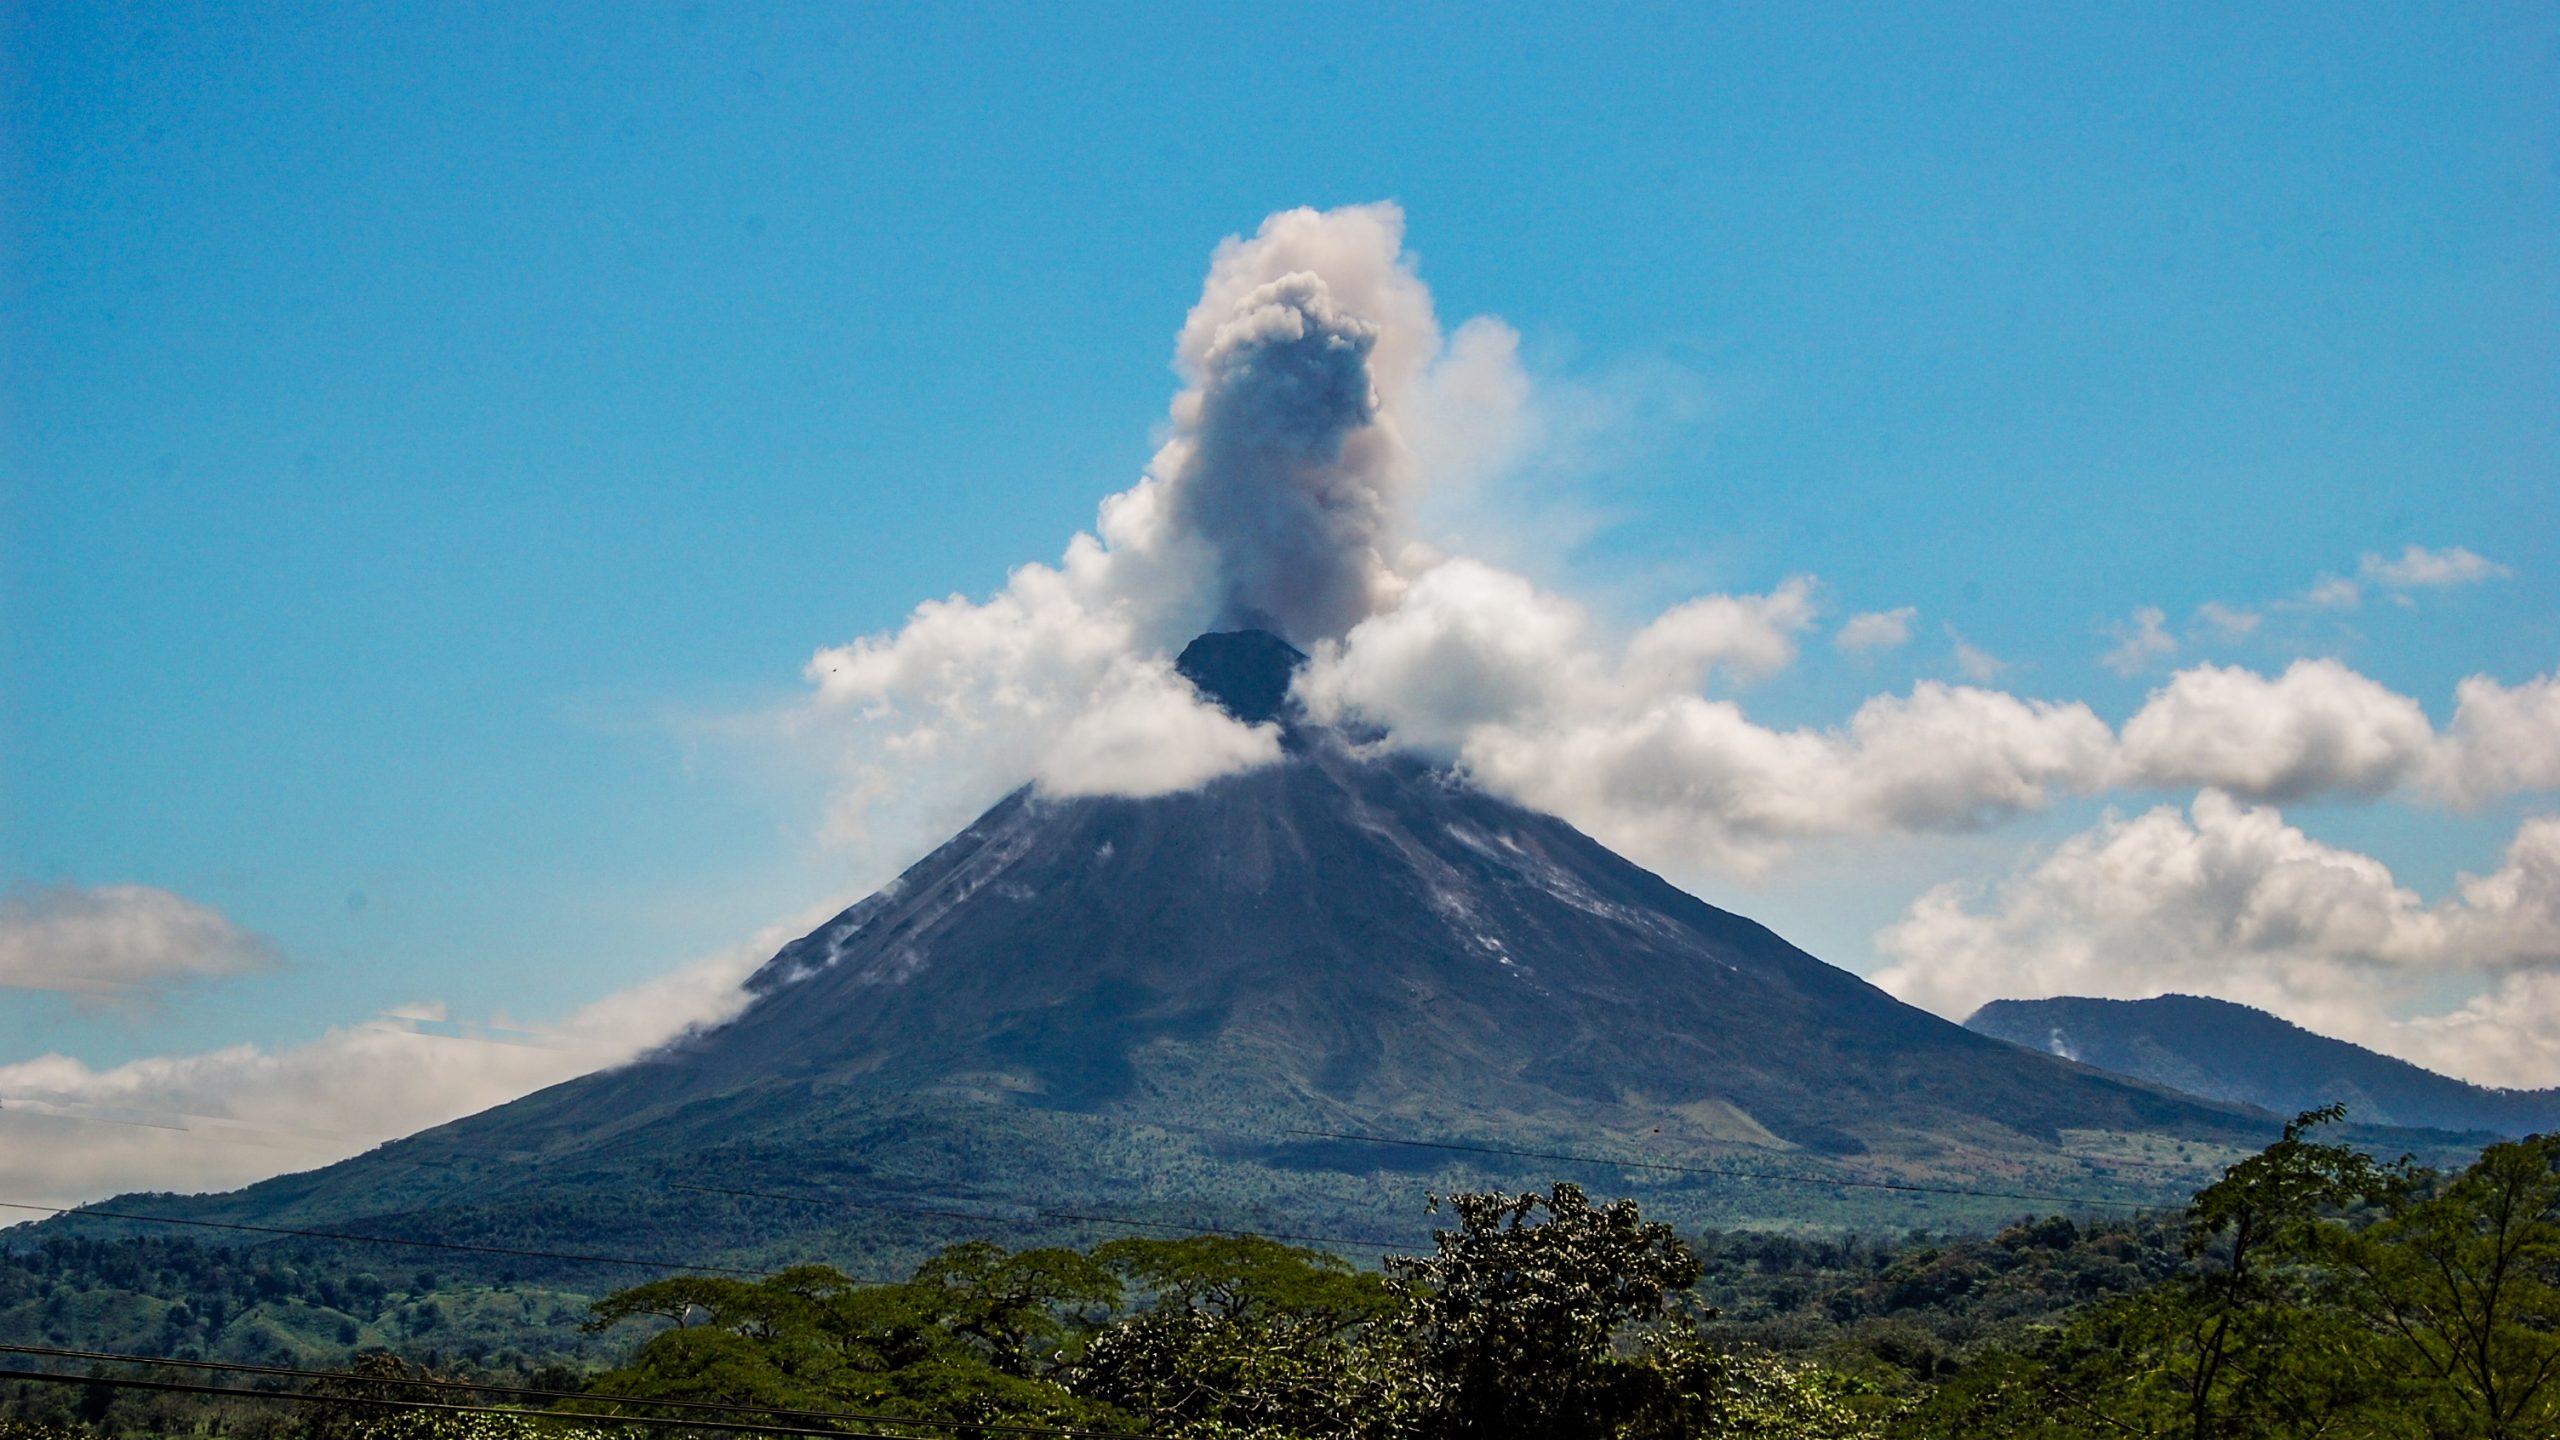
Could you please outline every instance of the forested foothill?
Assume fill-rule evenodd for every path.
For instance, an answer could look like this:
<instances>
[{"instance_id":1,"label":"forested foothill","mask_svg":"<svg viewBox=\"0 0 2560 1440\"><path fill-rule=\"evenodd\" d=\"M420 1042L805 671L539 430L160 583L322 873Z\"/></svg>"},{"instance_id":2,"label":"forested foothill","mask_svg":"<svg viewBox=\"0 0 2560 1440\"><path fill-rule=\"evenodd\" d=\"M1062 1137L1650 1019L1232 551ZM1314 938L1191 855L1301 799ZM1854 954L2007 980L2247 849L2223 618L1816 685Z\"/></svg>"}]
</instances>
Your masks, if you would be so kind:
<instances>
[{"instance_id":1,"label":"forested foothill","mask_svg":"<svg viewBox=\"0 0 2560 1440\"><path fill-rule=\"evenodd\" d=\"M635 1417L901 1435L1003 1434L1002 1426L1186 1437L1869 1437L1893 1440L2395 1436L2523 1440L2560 1434L2560 1136L2496 1144L2463 1169L2439 1172L2332 1142L2336 1110L2308 1112L2176 1212L2123 1219L2031 1217L1988 1237L1827 1238L1745 1233L1678 1234L1628 1202L1596 1203L1575 1186L1440 1197L1433 1251L1369 1265L1251 1235L1118 1239L1081 1249L952 1244L896 1284L865 1283L824 1265L796 1265L758 1278L674 1274L590 1298L498 1280L355 1271L314 1252L165 1240L49 1238L0 1266L0 1327L17 1343L334 1368L353 1364L362 1379L265 1378L256 1385L323 1397L291 1403L30 1381L7 1381L9 1440L184 1433L322 1440L642 1432ZM428 1375L575 1393L578 1398L485 1395L503 1413L393 1409ZM182 1372L68 1364L69 1374L136 1377Z\"/></svg>"}]
</instances>

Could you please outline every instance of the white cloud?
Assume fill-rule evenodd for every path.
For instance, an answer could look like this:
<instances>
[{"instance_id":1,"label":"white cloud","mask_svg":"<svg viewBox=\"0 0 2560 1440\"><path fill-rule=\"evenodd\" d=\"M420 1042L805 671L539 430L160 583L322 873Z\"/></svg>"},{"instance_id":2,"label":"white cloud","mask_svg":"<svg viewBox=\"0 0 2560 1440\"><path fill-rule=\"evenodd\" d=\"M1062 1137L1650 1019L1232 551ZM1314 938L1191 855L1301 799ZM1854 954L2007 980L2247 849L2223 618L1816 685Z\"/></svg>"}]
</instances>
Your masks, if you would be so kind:
<instances>
[{"instance_id":1,"label":"white cloud","mask_svg":"<svg viewBox=\"0 0 2560 1440\"><path fill-rule=\"evenodd\" d=\"M1602 660L1585 642L1591 620L1579 604L1537 589L1522 577L1473 560L1455 558L1426 571L1405 590L1398 606L1361 624L1341 643L1320 645L1299 680L1299 694L1320 721L1354 715L1391 728L1400 744L1453 760L1476 727L1513 718L1533 722L1578 694L1595 694L1607 682Z\"/></svg>"},{"instance_id":2,"label":"white cloud","mask_svg":"<svg viewBox=\"0 0 2560 1440\"><path fill-rule=\"evenodd\" d=\"M58 991L86 1007L142 999L194 981L253 972L279 963L271 943L234 925L222 912L157 887L123 884L87 888L49 887L0 899L0 987Z\"/></svg>"},{"instance_id":3,"label":"white cloud","mask_svg":"<svg viewBox=\"0 0 2560 1440\"><path fill-rule=\"evenodd\" d=\"M2459 806L2476 806L2504 794L2560 789L2560 671L2510 688L2487 676L2473 676L2458 683L2456 715L2437 749L2428 778L2430 789Z\"/></svg>"},{"instance_id":4,"label":"white cloud","mask_svg":"<svg viewBox=\"0 0 2560 1440\"><path fill-rule=\"evenodd\" d=\"M2513 571L2458 545L2434 551L2413 544L2406 546L2400 556L2392 560L2371 552L2362 556L2358 573L2367 581L2399 589L2449 587L2508 577Z\"/></svg>"},{"instance_id":5,"label":"white cloud","mask_svg":"<svg viewBox=\"0 0 2560 1440\"><path fill-rule=\"evenodd\" d=\"M2327 792L2375 797L2399 786L2429 763L2435 741L2432 727L2417 703L2330 659L2297 660L2274 680L2241 668L2204 665L2177 673L2123 727L2119 782L2160 788L2216 787L2256 799L2288 800Z\"/></svg>"},{"instance_id":6,"label":"white cloud","mask_svg":"<svg viewBox=\"0 0 2560 1440\"><path fill-rule=\"evenodd\" d=\"M2129 620L2110 627L2108 633L2120 643L2101 657L2101 663L2121 676L2129 678L2177 651L2179 642L2164 630L2165 612L2159 608L2146 606L2136 609Z\"/></svg>"},{"instance_id":7,"label":"white cloud","mask_svg":"<svg viewBox=\"0 0 2560 1440\"><path fill-rule=\"evenodd\" d=\"M726 1019L746 1002L740 983L763 959L840 907L828 906L668 973L598 1000L555 1024L496 1021L467 1028L441 1024L446 1008L433 1002L405 1005L367 1022L335 1028L307 1044L274 1049L244 1044L199 1054L150 1057L100 1069L58 1054L0 1066L0 1198L65 1206L131 1190L217 1190L346 1158L383 1141L431 1127L644 1053L692 1028Z\"/></svg>"},{"instance_id":8,"label":"white cloud","mask_svg":"<svg viewBox=\"0 0 2560 1440\"><path fill-rule=\"evenodd\" d=\"M1891 993L1957 1019L1990 999L2080 995L2134 999L2167 992L2206 994L2267 1008L2311 1028L2493 1083L2560 1082L2560 1045L2518 1041L2513 996L2545 991L2541 981L2519 981L2456 1014L2418 1021L2394 1019L2394 1009L2450 976L2560 972L2560 817L2525 821L2495 873L2461 877L2454 894L2429 905L2374 858L2317 842L2274 812L2206 790L2186 813L2167 805L2130 819L2113 815L2022 869L1989 893L1956 884L1932 888L1876 940L1892 963L1874 979ZM2488 1028L2510 1037L2504 1058L2463 1057L2443 1037Z\"/></svg>"},{"instance_id":9,"label":"white cloud","mask_svg":"<svg viewBox=\"0 0 2560 1440\"><path fill-rule=\"evenodd\" d=\"M1214 706L1206 705L1168 663L1123 659L1108 672L1095 703L1065 726L1041 760L1035 778L1043 790L1058 795L1114 794L1138 798L1186 790L1221 776L1276 762L1280 757L1279 726L1267 723L1248 727Z\"/></svg>"},{"instance_id":10,"label":"white cloud","mask_svg":"<svg viewBox=\"0 0 2560 1440\"><path fill-rule=\"evenodd\" d=\"M2396 560L2372 552L2362 555L2354 577L2322 572L2302 594L2269 602L2265 609L2292 614L2354 611L2363 605L2368 586L2380 587L2397 606L2411 606L2410 590L2470 584L2511 575L2512 571L2461 546L2432 550L2410 544ZM2263 616L2255 610L2210 601L2197 609L2197 621L2225 640L2242 639L2257 629Z\"/></svg>"},{"instance_id":11,"label":"white cloud","mask_svg":"<svg viewBox=\"0 0 2560 1440\"><path fill-rule=\"evenodd\" d=\"M2264 617L2256 611L2232 606L2216 601L2208 601L2198 606L2195 612L2196 624L2221 641L2230 642L2246 639L2260 627Z\"/></svg>"},{"instance_id":12,"label":"white cloud","mask_svg":"<svg viewBox=\"0 0 2560 1440\"><path fill-rule=\"evenodd\" d=\"M1973 688L1922 683L1907 697L1872 698L1840 729L1773 730L1752 722L1736 704L1697 693L1715 664L1768 665L1793 652L1790 636L1810 623L1810 580L1796 579L1765 596L1710 597L1681 606L1619 645L1599 637L1582 607L1479 561L1444 561L1413 577L1396 605L1317 650L1299 692L1319 719L1355 718L1385 728L1393 742L1455 763L1496 792L1558 815L1648 862L1758 873L1784 856L1793 842L1815 837L1972 828L2046 803L2053 791L2086 789L2106 772L2112 735L2086 706L2046 704Z\"/></svg>"},{"instance_id":13,"label":"white cloud","mask_svg":"<svg viewBox=\"0 0 2560 1440\"><path fill-rule=\"evenodd\" d=\"M1899 648L1909 642L1917 612L1916 607L1905 606L1886 611L1865 612L1851 616L1834 635L1833 645L1843 653L1864 654Z\"/></svg>"},{"instance_id":14,"label":"white cloud","mask_svg":"<svg viewBox=\"0 0 2560 1440\"><path fill-rule=\"evenodd\" d=\"M2417 702L2330 658L2297 660L2273 679L2241 667L2199 666L2173 675L2123 727L2113 784L2165 788L2213 787L2258 800L2378 797L2394 793L2471 808L2506 795L2560 789L2560 673L2510 687L2483 675L2459 683L2454 721L2439 733Z\"/></svg>"},{"instance_id":15,"label":"white cloud","mask_svg":"<svg viewBox=\"0 0 2560 1440\"><path fill-rule=\"evenodd\" d=\"M1811 626L1815 613L1811 577L1792 577L1765 596L1709 595L1677 604L1643 627L1629 642L1624 659L1625 684L1649 692L1694 691L1703 688L1718 670L1743 682L1767 677L1791 665L1797 656L1796 636Z\"/></svg>"},{"instance_id":16,"label":"white cloud","mask_svg":"<svg viewBox=\"0 0 2560 1440\"><path fill-rule=\"evenodd\" d=\"M1989 683L2009 668L2008 663L1975 645L1950 623L1945 628L1945 633L1953 648L1953 657L1958 673L1978 683Z\"/></svg>"}]
</instances>

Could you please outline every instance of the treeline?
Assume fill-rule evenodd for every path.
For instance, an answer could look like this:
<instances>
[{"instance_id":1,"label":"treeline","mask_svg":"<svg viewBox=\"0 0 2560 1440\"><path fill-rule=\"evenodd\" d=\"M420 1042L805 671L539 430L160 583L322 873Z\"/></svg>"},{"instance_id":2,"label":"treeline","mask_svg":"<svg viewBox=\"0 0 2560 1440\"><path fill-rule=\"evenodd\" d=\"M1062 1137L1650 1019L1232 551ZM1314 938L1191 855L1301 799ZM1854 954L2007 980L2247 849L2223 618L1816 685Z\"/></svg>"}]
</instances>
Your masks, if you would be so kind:
<instances>
[{"instance_id":1,"label":"treeline","mask_svg":"<svg viewBox=\"0 0 2560 1440\"><path fill-rule=\"evenodd\" d=\"M1449 1197L1432 1253L1361 1270L1334 1256L1251 1237L1122 1239L1083 1250L955 1244L894 1285L863 1284L824 1266L799 1266L758 1281L677 1275L596 1301L583 1323L599 1337L634 1336L619 1365L584 1378L585 1393L540 1423L602 1426L654 1401L1075 1429L1161 1436L1445 1440L1474 1436L1653 1437L1735 1435L1785 1440L2087 1440L2094 1437L2513 1440L2560 1435L2560 1138L2495 1145L2458 1174L2382 1161L2324 1139L2331 1111L2301 1116L2271 1148L2231 1168L2179 1215L2093 1224L2050 1217L1963 1242L1676 1234L1626 1201L1594 1205L1576 1188Z\"/></svg>"},{"instance_id":2,"label":"treeline","mask_svg":"<svg viewBox=\"0 0 2560 1440\"><path fill-rule=\"evenodd\" d=\"M398 1350L435 1365L455 1364L520 1373L577 1363L605 1349L579 1330L593 1296L519 1282L504 1270L476 1275L438 1267L403 1267L349 1254L341 1247L288 1243L247 1246L208 1244L183 1236L82 1237L54 1230L38 1241L0 1249L0 1335L24 1343L166 1355L186 1359L222 1358L295 1363L335 1363L367 1348Z\"/></svg>"},{"instance_id":3,"label":"treeline","mask_svg":"<svg viewBox=\"0 0 2560 1440\"><path fill-rule=\"evenodd\" d=\"M595 1289L579 1292L551 1274L519 1279L502 1264L396 1264L396 1253L298 1241L212 1245L185 1235L84 1237L51 1227L0 1251L0 1335L63 1347L339 1366L362 1349L392 1350L435 1368L465 1367L482 1376L513 1377L610 1361L637 1343L632 1331L581 1333ZM1959 1355L2062 1315L2091 1298L2149 1284L2182 1265L2176 1216L2094 1222L2030 1216L1993 1236L1950 1236L1914 1230L1901 1236L1799 1235L1757 1231L1705 1232L1687 1237L1703 1266L1693 1297L1720 1309L1719 1333L1898 1386L1907 1375L1928 1380Z\"/></svg>"}]
</instances>

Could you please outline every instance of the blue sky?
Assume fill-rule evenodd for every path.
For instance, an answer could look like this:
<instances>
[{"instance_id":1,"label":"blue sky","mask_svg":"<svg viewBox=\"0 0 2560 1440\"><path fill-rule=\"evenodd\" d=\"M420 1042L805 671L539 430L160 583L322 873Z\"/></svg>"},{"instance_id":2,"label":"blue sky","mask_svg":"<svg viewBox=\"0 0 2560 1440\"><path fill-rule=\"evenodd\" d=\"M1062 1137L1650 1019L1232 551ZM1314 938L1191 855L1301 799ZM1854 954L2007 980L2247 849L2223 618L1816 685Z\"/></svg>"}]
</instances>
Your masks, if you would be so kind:
<instances>
[{"instance_id":1,"label":"blue sky","mask_svg":"<svg viewBox=\"0 0 2560 1440\"><path fill-rule=\"evenodd\" d=\"M1216 243L1287 207L1395 200L1443 321L1501 316L1540 386L1577 398L1587 440L1512 491L1598 518L1574 544L1507 560L1628 626L1681 598L1819 576L1826 620L1914 606L1912 643L1860 659L1822 642L1745 697L1764 724L1838 725L1868 696L1958 676L1955 635L2008 662L1996 684L2126 720L2175 665L2334 656L2448 724L2462 676L2526 683L2560 660L2560 356L2560 15L2547 7L2068 7L1551 9L841 6L267 7L22 7L6 20L5 568L0 581L0 887L144 885L190 898L271 942L280 965L133 1007L0 989L0 1063L58 1050L95 1066L246 1041L277 1047L421 998L469 1015L553 1016L876 879L881 859L823 839L825 778L738 740L729 720L797 702L812 651L892 628L921 599L992 591L1136 479L1163 433L1172 341ZM2098 820L2192 792L2118 787L1971 833L1806 856L1764 876L1682 878L1858 969L1879 963L1868 938L1939 880L1989 878ZM2313 797L2283 813L2325 843L2375 856L2429 900L2498 857L2544 796L2522 792L2466 810ZM2406 546L2476 551L2505 574L2334 613L2266 609ZM2121 676L2099 661L2140 606L2180 627L2206 601L2265 612L2258 632Z\"/></svg>"}]
</instances>

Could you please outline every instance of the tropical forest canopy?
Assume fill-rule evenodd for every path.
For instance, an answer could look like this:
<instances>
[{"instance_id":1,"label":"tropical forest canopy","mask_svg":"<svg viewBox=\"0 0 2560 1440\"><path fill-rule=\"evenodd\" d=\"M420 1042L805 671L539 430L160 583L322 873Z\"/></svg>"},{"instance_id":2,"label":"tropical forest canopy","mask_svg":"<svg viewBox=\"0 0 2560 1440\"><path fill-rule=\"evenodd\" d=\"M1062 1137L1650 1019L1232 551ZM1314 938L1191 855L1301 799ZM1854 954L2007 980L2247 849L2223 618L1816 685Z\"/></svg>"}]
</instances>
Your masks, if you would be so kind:
<instances>
[{"instance_id":1,"label":"tropical forest canopy","mask_svg":"<svg viewBox=\"0 0 2560 1440\"><path fill-rule=\"evenodd\" d=\"M2309 1112L2169 1218L2091 1225L2051 1216L1979 1241L1863 1242L1680 1236L1627 1201L1595 1203L1576 1187L1444 1197L1432 1253L1360 1268L1335 1255L1246 1234L1121 1239L1082 1249L953 1244L897 1283L865 1283L827 1266L799 1265L760 1277L679 1274L614 1291L584 1306L581 1327L613 1364L498 1356L541 1387L578 1393L493 1415L402 1411L403 1385L429 1373L373 1346L361 1361L378 1402L350 1409L343 1381L316 1381L312 1401L238 1409L90 1385L15 1384L12 1423L142 1434L245 1428L322 1440L454 1431L596 1429L641 1415L921 1435L1006 1425L1181 1437L1834 1437L2073 1440L2083 1437L2546 1437L2560 1432L2560 1136L2497 1144L2455 1173L2378 1159L2325 1138L2333 1110ZM223 1252L122 1242L81 1254L57 1242L51 1261L148 1285L145 1269L246 1278L252 1305L303 1305L293 1279ZM380 1277L309 1282L345 1301L442 1307L429 1275L394 1293ZM165 1340L184 1343L233 1301L217 1297L164 1310ZM58 1281L33 1303L65 1316L96 1291ZM21 1255L8 1283L23 1291L40 1256ZM467 1287L481 1305L502 1286Z\"/></svg>"}]
</instances>

